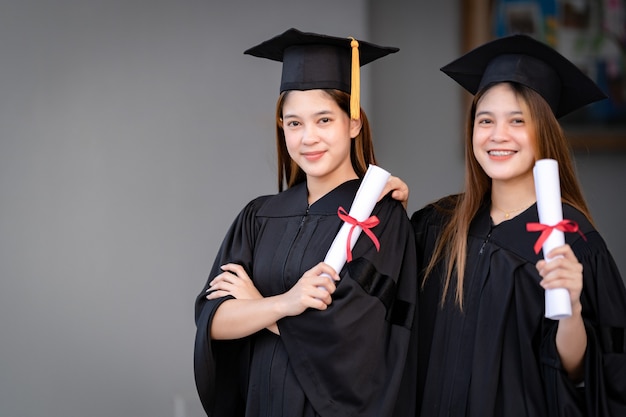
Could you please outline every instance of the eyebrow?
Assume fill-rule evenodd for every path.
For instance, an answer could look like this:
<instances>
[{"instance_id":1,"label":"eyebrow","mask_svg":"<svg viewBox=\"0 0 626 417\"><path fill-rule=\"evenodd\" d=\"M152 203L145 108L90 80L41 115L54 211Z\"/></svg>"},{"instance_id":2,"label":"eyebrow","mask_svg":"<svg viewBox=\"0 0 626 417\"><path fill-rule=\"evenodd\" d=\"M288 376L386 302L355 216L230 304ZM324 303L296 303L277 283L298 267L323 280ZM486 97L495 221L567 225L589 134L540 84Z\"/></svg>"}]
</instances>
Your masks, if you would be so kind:
<instances>
[{"instance_id":1,"label":"eyebrow","mask_svg":"<svg viewBox=\"0 0 626 417\"><path fill-rule=\"evenodd\" d=\"M482 115L492 115L495 113L492 111L484 111L486 110L478 112L475 114L475 118ZM506 114L510 116L515 115L522 115L525 113L521 110L517 110L509 112Z\"/></svg>"},{"instance_id":2,"label":"eyebrow","mask_svg":"<svg viewBox=\"0 0 626 417\"><path fill-rule=\"evenodd\" d=\"M330 110L322 110L318 112L313 114L313 116L318 116L331 115L334 113ZM290 114L288 113L283 115L283 119L297 117L301 117L295 114Z\"/></svg>"}]
</instances>

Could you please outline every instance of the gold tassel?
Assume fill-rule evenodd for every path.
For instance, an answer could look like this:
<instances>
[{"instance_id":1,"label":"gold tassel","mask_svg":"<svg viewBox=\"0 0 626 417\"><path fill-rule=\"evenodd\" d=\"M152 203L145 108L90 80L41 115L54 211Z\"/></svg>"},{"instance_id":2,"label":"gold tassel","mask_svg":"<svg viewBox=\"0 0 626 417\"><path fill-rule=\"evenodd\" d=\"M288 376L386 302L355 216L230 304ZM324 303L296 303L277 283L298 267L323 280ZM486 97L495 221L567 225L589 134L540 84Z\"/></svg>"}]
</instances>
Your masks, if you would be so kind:
<instances>
[{"instance_id":1,"label":"gold tassel","mask_svg":"<svg viewBox=\"0 0 626 417\"><path fill-rule=\"evenodd\" d=\"M351 37L350 36L352 52L351 73L351 91L350 112L352 120L360 120L360 71L359 50L358 48L359 44L357 40Z\"/></svg>"}]
</instances>

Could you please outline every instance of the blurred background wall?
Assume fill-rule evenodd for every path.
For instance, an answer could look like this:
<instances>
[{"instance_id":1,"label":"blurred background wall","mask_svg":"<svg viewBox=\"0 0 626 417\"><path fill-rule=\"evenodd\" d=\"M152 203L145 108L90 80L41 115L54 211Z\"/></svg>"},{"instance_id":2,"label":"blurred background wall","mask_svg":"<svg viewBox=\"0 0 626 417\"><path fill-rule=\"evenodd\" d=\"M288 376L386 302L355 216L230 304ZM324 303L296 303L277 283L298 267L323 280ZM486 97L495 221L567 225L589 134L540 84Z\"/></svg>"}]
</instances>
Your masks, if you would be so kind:
<instances>
[{"instance_id":1,"label":"blurred background wall","mask_svg":"<svg viewBox=\"0 0 626 417\"><path fill-rule=\"evenodd\" d=\"M97 0L0 0L0 414L4 417L187 417L202 416L193 381L194 298L203 285L221 239L238 211L254 196L276 192L273 116L280 76L280 64L243 55L242 51L291 27L401 47L401 51L363 69L363 106L372 122L380 164L411 185L410 213L439 196L458 191L462 182L462 107L460 89L437 69L461 53L459 0L429 2L334 0L305 1ZM576 155L579 173L599 226L623 271L626 230L620 217L626 208L622 182L626 175L624 154L584 153Z\"/></svg>"}]
</instances>

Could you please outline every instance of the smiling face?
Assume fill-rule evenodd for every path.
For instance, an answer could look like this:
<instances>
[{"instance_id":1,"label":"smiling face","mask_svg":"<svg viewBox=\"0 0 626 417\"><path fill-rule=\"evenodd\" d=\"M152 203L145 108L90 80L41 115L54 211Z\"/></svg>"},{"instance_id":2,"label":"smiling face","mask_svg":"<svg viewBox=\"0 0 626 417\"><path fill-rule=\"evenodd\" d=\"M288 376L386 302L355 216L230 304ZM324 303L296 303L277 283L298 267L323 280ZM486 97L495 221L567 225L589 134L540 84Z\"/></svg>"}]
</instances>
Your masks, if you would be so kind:
<instances>
[{"instance_id":1,"label":"smiling face","mask_svg":"<svg viewBox=\"0 0 626 417\"><path fill-rule=\"evenodd\" d=\"M327 93L321 90L314 90L298 91L294 90L289 92L283 104L282 111L282 125L287 149L290 156L297 165L305 172L309 186L316 184L326 184L329 190L350 179L357 178L350 159L351 140L358 135L361 127L360 121L349 120L350 118Z\"/></svg>"},{"instance_id":2,"label":"smiling face","mask_svg":"<svg viewBox=\"0 0 626 417\"><path fill-rule=\"evenodd\" d=\"M536 140L534 136L534 129L528 108L515 92L509 83L501 83L490 88L477 103L473 131L473 152L476 159L487 175L495 182L510 183L533 181L532 171L536 157Z\"/></svg>"}]
</instances>

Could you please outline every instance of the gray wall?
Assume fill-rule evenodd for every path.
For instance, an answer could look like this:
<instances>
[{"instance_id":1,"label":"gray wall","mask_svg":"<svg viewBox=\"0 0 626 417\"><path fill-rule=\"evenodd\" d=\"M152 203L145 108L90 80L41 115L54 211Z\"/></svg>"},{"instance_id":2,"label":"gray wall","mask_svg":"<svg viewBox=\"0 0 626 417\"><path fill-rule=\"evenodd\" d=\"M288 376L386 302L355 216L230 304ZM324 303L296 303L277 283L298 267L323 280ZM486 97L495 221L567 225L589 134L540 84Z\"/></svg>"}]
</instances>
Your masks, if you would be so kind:
<instances>
[{"instance_id":1,"label":"gray wall","mask_svg":"<svg viewBox=\"0 0 626 417\"><path fill-rule=\"evenodd\" d=\"M1 0L0 13L0 415L8 417L189 417L202 415L192 382L193 300L203 284L220 241L238 210L252 197L276 191L273 117L281 65L243 55L243 50L292 26L303 30L351 36L400 47L402 51L364 69L364 102L374 128L381 165L404 178L411 186L410 212L439 195L458 191L462 175L459 90L437 70L458 53L456 0L446 0L422 6L394 0L384 2L351 0L290 1L110 0ZM580 172L600 227L617 256L624 252L626 232L618 217L626 207L623 195L610 188L625 176L624 155L591 155L580 157Z\"/></svg>"}]
</instances>

